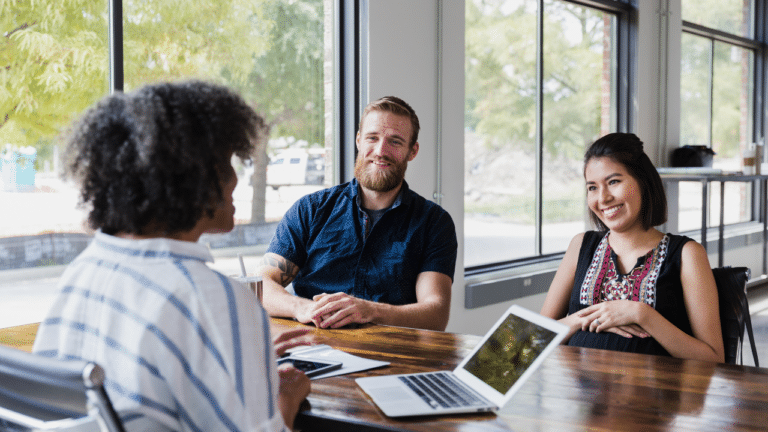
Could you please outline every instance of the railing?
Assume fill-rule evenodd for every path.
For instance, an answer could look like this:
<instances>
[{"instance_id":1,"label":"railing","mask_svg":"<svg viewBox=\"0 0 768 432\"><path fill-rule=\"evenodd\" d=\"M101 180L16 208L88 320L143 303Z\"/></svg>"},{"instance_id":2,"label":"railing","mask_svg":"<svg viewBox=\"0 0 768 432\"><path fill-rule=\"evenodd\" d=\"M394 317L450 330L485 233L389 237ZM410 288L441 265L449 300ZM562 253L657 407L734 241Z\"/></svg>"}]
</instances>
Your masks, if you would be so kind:
<instances>
[{"instance_id":1,"label":"railing","mask_svg":"<svg viewBox=\"0 0 768 432\"><path fill-rule=\"evenodd\" d=\"M662 174L661 178L664 183L669 203L669 215L668 226L678 227L679 209L677 200L680 182L700 182L702 187L701 244L707 249L707 221L709 213L709 184L715 182L720 183L718 241L718 267L723 267L725 219L725 197L724 188L726 182L750 182L756 187L752 187L752 197L759 200L759 205L756 216L757 220L762 221L762 274L768 274L768 217L766 217L766 192L768 184L768 175L718 174Z\"/></svg>"}]
</instances>

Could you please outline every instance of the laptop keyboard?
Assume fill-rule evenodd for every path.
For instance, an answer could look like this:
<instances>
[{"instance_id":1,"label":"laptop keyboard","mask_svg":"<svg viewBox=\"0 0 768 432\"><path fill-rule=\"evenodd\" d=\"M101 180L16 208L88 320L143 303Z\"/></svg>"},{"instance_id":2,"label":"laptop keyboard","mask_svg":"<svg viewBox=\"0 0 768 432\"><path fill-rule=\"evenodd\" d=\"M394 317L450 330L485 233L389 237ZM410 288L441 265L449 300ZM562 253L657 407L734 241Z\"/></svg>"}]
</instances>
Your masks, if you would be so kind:
<instances>
[{"instance_id":1,"label":"laptop keyboard","mask_svg":"<svg viewBox=\"0 0 768 432\"><path fill-rule=\"evenodd\" d=\"M486 405L486 403L476 396L465 389L464 386L448 373L444 372L431 373L400 376L399 379L403 382L429 405L433 408L452 408L470 406Z\"/></svg>"}]
</instances>

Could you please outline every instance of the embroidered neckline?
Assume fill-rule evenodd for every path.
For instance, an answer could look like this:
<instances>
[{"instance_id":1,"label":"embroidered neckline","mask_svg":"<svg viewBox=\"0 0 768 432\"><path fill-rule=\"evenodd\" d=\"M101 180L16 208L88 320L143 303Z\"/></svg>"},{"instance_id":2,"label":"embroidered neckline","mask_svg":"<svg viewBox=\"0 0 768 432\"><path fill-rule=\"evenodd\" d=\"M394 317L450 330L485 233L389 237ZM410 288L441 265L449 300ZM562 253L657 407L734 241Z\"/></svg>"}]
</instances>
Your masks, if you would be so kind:
<instances>
[{"instance_id":1,"label":"embroidered neckline","mask_svg":"<svg viewBox=\"0 0 768 432\"><path fill-rule=\"evenodd\" d=\"M661 266L667 255L669 235L665 234L657 246L638 260L642 259L642 264L638 264L627 275L621 275L616 268L615 261L611 258L612 250L608 242L608 233L605 234L594 253L580 290L580 303L584 305L592 305L603 301L618 300L625 300L640 301L655 307L656 295L656 283Z\"/></svg>"}]
</instances>

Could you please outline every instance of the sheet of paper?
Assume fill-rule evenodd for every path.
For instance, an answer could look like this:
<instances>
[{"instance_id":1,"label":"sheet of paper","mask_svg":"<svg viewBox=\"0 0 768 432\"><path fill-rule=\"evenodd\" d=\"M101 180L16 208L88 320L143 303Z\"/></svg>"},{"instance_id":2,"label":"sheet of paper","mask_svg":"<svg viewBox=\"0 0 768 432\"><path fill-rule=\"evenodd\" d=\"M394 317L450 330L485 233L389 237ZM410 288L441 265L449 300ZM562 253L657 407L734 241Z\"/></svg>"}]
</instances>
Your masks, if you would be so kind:
<instances>
[{"instance_id":1,"label":"sheet of paper","mask_svg":"<svg viewBox=\"0 0 768 432\"><path fill-rule=\"evenodd\" d=\"M291 355L314 358L318 360L332 360L342 362L342 368L315 376L311 377L312 380L362 371L384 366L389 365L389 362L372 360L350 354L333 348L327 345L315 345L291 351Z\"/></svg>"}]
</instances>

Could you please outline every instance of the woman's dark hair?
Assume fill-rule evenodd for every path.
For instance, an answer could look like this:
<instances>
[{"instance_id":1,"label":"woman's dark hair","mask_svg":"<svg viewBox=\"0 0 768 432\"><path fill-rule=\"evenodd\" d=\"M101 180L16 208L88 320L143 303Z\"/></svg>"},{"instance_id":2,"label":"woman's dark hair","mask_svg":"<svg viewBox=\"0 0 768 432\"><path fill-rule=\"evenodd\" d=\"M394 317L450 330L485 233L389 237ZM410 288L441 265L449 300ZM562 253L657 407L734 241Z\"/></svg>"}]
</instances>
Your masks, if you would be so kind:
<instances>
[{"instance_id":1,"label":"woman's dark hair","mask_svg":"<svg viewBox=\"0 0 768 432\"><path fill-rule=\"evenodd\" d=\"M608 158L624 166L630 175L639 183L641 191L641 220L643 228L647 230L667 222L667 202L663 184L659 174L647 155L643 151L643 143L636 135L629 133L612 133L602 137L596 141L587 149L584 159L584 170L592 158ZM594 213L590 212L591 221L598 230L607 231L608 229Z\"/></svg>"},{"instance_id":2,"label":"woman's dark hair","mask_svg":"<svg viewBox=\"0 0 768 432\"><path fill-rule=\"evenodd\" d=\"M66 172L79 183L81 204L89 211L88 220L90 227L108 234L122 233L143 234L147 229L159 230L167 235L192 229L204 215L211 217L223 198L221 184L229 179L232 154L247 160L253 150L257 132L264 122L241 97L226 87L199 81L148 85L129 93L118 93L106 97L91 108L74 125L66 140Z\"/></svg>"}]
</instances>

